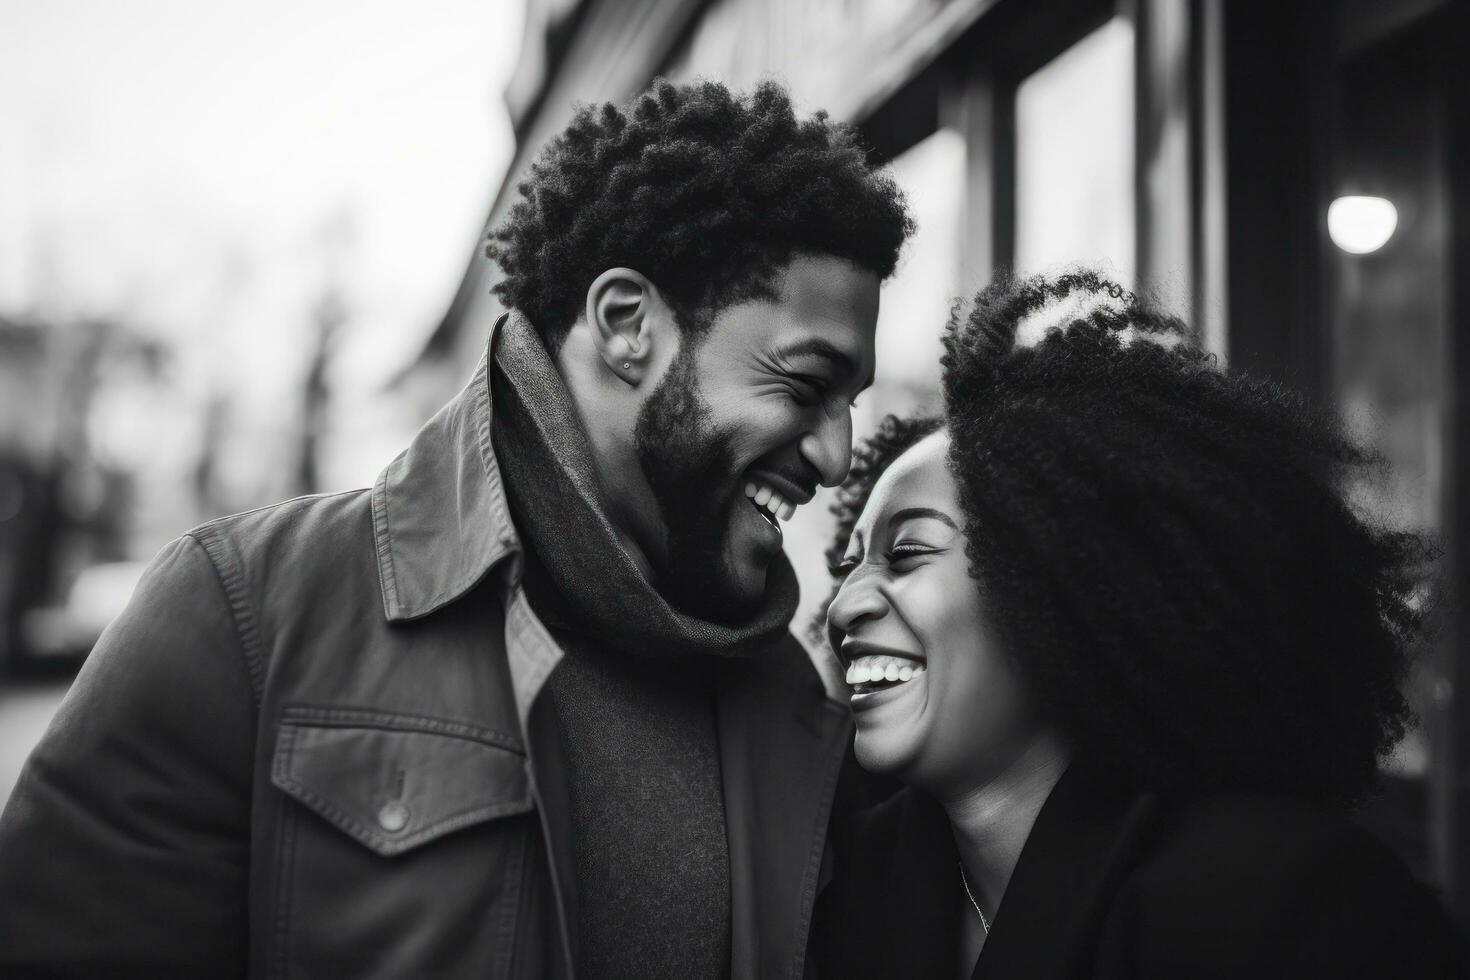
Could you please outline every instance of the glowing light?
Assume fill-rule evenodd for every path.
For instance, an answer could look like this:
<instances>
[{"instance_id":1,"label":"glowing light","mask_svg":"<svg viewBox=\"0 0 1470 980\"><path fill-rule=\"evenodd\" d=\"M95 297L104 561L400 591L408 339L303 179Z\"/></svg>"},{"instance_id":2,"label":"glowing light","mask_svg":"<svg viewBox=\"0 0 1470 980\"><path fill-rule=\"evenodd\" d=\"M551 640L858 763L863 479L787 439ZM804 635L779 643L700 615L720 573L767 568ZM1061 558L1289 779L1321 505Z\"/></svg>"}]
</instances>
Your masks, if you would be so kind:
<instances>
[{"instance_id":1,"label":"glowing light","mask_svg":"<svg viewBox=\"0 0 1470 980\"><path fill-rule=\"evenodd\" d=\"M1328 208L1327 219L1331 239L1341 250L1354 254L1364 254L1376 251L1390 239L1397 225L1397 210L1391 202L1381 197L1365 196L1346 196L1335 199Z\"/></svg>"}]
</instances>

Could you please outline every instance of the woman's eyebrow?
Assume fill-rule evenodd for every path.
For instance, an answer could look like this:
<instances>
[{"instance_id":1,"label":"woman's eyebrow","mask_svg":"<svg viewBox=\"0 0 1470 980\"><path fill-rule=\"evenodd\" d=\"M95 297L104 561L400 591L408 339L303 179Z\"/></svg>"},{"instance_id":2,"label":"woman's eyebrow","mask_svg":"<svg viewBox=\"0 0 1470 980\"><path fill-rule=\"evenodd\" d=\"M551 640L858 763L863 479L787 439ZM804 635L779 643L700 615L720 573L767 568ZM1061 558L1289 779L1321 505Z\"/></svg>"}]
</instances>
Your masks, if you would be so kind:
<instances>
[{"instance_id":1,"label":"woman's eyebrow","mask_svg":"<svg viewBox=\"0 0 1470 980\"><path fill-rule=\"evenodd\" d=\"M893 513L888 520L889 525L895 525L909 519L924 518L936 520L957 531L960 529L953 519L941 511L932 508L922 507L911 507L902 509Z\"/></svg>"}]
</instances>

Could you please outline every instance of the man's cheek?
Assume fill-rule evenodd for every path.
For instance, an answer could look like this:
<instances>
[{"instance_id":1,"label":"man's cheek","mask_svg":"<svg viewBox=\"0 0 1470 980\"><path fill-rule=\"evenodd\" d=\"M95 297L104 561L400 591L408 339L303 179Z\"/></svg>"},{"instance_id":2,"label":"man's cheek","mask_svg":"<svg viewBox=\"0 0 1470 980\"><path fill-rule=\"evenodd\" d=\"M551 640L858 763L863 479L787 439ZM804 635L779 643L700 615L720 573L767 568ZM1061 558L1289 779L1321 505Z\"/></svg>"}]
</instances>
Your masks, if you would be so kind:
<instances>
[{"instance_id":1,"label":"man's cheek","mask_svg":"<svg viewBox=\"0 0 1470 980\"><path fill-rule=\"evenodd\" d=\"M782 414L766 412L763 417L748 419L747 424L735 433L731 442L732 454L730 464L735 475L743 475L748 469L759 466L764 460L776 458L787 447L799 440L801 429L799 417L791 417L790 413Z\"/></svg>"}]
</instances>

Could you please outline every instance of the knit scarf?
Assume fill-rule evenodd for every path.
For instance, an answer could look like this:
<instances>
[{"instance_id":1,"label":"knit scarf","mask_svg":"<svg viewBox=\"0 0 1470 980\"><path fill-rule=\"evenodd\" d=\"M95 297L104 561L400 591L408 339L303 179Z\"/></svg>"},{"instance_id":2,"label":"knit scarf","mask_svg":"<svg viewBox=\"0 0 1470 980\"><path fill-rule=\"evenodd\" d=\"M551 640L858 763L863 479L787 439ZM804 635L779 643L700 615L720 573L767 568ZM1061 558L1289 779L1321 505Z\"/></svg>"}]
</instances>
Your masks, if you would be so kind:
<instances>
[{"instance_id":1,"label":"knit scarf","mask_svg":"<svg viewBox=\"0 0 1470 980\"><path fill-rule=\"evenodd\" d=\"M549 627L596 638L599 645L637 656L693 656L748 657L768 652L786 633L800 597L794 571L784 554L777 555L768 572L765 597L746 622L727 626L678 611L654 588L619 542L610 521L585 430L564 383L539 335L524 317L513 311L498 332L493 353L493 439L515 522L536 560L528 562L526 588Z\"/></svg>"},{"instance_id":2,"label":"knit scarf","mask_svg":"<svg viewBox=\"0 0 1470 980\"><path fill-rule=\"evenodd\" d=\"M731 626L705 621L672 608L625 552L611 525L587 436L562 380L533 327L514 313L497 335L493 364L493 437L514 520L527 542L523 581L532 606L564 648L565 656L547 682L546 707L556 719L563 755L576 881L578 975L589 980L635 976L727 976L730 968L730 877L716 704L721 658L751 658L780 649L798 597L794 573L783 555L771 565L765 599L747 623Z\"/></svg>"}]
</instances>

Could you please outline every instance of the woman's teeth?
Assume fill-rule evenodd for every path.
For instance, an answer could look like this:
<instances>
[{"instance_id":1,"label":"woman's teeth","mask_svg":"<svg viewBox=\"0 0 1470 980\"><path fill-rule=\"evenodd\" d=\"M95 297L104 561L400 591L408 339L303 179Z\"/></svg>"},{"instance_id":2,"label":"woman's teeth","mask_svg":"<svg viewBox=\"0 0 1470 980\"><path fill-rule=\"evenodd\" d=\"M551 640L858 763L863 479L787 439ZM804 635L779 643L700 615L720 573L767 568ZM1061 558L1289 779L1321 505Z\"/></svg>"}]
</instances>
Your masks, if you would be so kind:
<instances>
[{"instance_id":1,"label":"woman's teeth","mask_svg":"<svg viewBox=\"0 0 1470 980\"><path fill-rule=\"evenodd\" d=\"M925 672L925 666L903 658L875 655L858 657L848 666L845 682L854 687L881 682L892 684L906 682Z\"/></svg>"},{"instance_id":2,"label":"woman's teeth","mask_svg":"<svg viewBox=\"0 0 1470 980\"><path fill-rule=\"evenodd\" d=\"M750 498L757 508L766 512L770 519L789 520L794 513L796 505L786 500L771 487L750 482L745 485L745 495Z\"/></svg>"}]
</instances>

